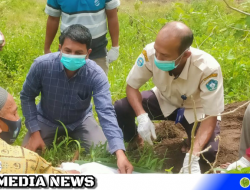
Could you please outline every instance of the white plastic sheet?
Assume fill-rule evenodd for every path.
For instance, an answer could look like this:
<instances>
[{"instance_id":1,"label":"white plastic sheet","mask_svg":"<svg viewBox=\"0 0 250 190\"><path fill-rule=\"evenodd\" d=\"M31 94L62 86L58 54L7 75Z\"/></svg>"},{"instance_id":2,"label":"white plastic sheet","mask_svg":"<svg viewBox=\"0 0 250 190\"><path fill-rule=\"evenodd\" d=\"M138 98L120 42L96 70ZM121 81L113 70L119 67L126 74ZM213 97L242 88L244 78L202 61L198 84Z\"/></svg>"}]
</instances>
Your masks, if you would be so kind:
<instances>
[{"instance_id":1,"label":"white plastic sheet","mask_svg":"<svg viewBox=\"0 0 250 190\"><path fill-rule=\"evenodd\" d=\"M119 169L106 166L99 163L93 162L80 165L76 163L65 162L61 164L61 169L66 170L74 170L78 171L82 174L115 174L119 174L118 170ZM138 172L133 172L133 174L136 174Z\"/></svg>"}]
</instances>

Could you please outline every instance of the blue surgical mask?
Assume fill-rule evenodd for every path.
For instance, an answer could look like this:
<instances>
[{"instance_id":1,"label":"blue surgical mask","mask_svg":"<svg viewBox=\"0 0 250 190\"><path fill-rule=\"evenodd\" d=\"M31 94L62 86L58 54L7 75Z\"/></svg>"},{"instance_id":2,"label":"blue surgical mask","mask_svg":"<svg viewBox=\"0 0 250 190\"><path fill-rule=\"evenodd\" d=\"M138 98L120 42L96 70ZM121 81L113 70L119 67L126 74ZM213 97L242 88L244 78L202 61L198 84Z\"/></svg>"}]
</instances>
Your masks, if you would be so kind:
<instances>
[{"instance_id":1,"label":"blue surgical mask","mask_svg":"<svg viewBox=\"0 0 250 190\"><path fill-rule=\"evenodd\" d=\"M65 66L65 68L71 71L73 71L77 70L86 64L86 55L74 55L62 53L61 59L61 63Z\"/></svg>"},{"instance_id":2,"label":"blue surgical mask","mask_svg":"<svg viewBox=\"0 0 250 190\"><path fill-rule=\"evenodd\" d=\"M178 58L172 61L162 61L157 59L155 55L154 61L155 65L161 70L166 71L170 71L176 68L177 68L181 61L181 59L177 65L176 64L176 60L177 60L181 57L182 59L182 56L186 50L178 57Z\"/></svg>"}]
</instances>

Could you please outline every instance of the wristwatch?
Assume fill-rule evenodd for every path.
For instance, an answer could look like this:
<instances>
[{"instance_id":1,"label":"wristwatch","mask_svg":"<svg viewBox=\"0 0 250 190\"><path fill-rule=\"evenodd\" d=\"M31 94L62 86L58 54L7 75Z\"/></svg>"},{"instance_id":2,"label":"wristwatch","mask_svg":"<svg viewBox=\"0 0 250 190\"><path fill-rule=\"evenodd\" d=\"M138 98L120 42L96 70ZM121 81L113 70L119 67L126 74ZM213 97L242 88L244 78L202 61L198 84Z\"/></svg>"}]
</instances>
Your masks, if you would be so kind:
<instances>
[{"instance_id":1,"label":"wristwatch","mask_svg":"<svg viewBox=\"0 0 250 190\"><path fill-rule=\"evenodd\" d=\"M247 149L246 150L246 154L250 159L250 148L249 148Z\"/></svg>"}]
</instances>

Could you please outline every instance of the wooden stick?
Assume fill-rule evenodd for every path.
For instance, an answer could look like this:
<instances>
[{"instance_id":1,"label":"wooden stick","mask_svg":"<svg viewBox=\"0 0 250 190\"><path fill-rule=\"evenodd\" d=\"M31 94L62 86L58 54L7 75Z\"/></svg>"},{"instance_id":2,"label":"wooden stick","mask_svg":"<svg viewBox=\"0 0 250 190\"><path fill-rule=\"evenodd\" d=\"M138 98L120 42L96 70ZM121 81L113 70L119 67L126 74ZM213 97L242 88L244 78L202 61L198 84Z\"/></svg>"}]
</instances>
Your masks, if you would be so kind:
<instances>
[{"instance_id":1,"label":"wooden stick","mask_svg":"<svg viewBox=\"0 0 250 190\"><path fill-rule=\"evenodd\" d=\"M198 120L198 122L201 122L207 119L212 117L223 116L228 115L235 112L236 111L241 108L245 106L250 103L250 101L247 102L242 105L238 107L232 111L227 112L222 114L216 115L212 115L207 117L203 119Z\"/></svg>"},{"instance_id":2,"label":"wooden stick","mask_svg":"<svg viewBox=\"0 0 250 190\"><path fill-rule=\"evenodd\" d=\"M205 158L203 154L202 155L204 160L206 160L206 161L210 166L211 168L206 172L204 173L207 174L211 171L211 172L216 173L216 171L214 169L215 165L217 162L218 156L220 149L221 139L219 135L217 135L215 139L216 140L214 141L219 140L218 147L218 149L214 163L212 164Z\"/></svg>"},{"instance_id":3,"label":"wooden stick","mask_svg":"<svg viewBox=\"0 0 250 190\"><path fill-rule=\"evenodd\" d=\"M250 16L250 13L245 12L233 7L228 4L226 0L223 0L229 8L240 13L244 14L248 16Z\"/></svg>"},{"instance_id":4,"label":"wooden stick","mask_svg":"<svg viewBox=\"0 0 250 190\"><path fill-rule=\"evenodd\" d=\"M193 150L195 137L195 133L198 123L197 117L196 110L195 102L192 95L191 94L191 98L193 102L193 107L195 120L191 133L191 144L189 158L189 172L191 175L191 161Z\"/></svg>"},{"instance_id":5,"label":"wooden stick","mask_svg":"<svg viewBox=\"0 0 250 190\"><path fill-rule=\"evenodd\" d=\"M214 34L213 31L214 33L214 29L218 26L215 26L210 34L198 47L198 49L203 45L206 40Z\"/></svg>"}]
</instances>

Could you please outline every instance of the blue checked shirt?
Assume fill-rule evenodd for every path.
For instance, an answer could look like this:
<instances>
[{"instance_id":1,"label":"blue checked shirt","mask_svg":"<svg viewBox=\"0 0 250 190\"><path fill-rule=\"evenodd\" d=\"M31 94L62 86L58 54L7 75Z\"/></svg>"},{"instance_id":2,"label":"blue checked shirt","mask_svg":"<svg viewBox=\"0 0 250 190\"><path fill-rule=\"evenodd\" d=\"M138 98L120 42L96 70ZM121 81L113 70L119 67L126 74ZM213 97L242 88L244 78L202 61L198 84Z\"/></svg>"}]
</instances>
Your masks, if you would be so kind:
<instances>
[{"instance_id":1,"label":"blue checked shirt","mask_svg":"<svg viewBox=\"0 0 250 190\"><path fill-rule=\"evenodd\" d=\"M70 79L66 76L64 68L60 60L60 53L58 52L42 56L36 59L32 65L24 83L23 88L20 95L23 114L26 120L25 123L28 130L32 133L36 131L41 130L38 124L38 120L52 127L56 127L60 125L57 120L59 120L65 124L68 129L73 130L83 122L86 118L92 114L91 98L93 97L100 124L107 139L111 153L114 153L116 150L121 149L125 150L122 132L118 125L113 105L112 104L108 80L104 72L94 61L87 59L85 65L79 69L76 75ZM36 106L35 99L41 92L41 102Z\"/></svg>"}]
</instances>

